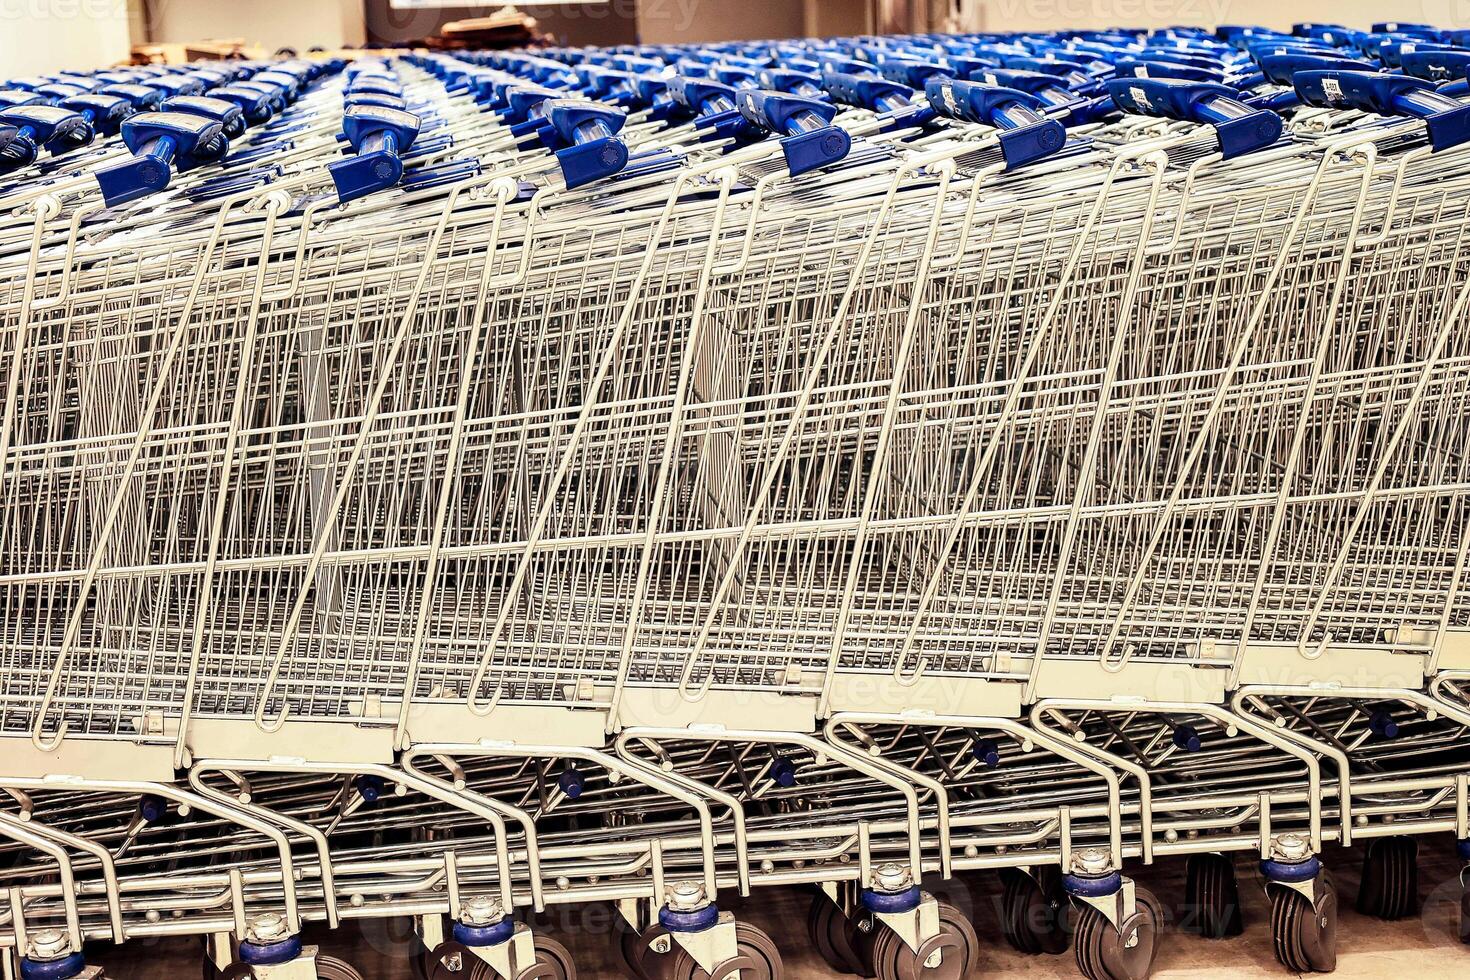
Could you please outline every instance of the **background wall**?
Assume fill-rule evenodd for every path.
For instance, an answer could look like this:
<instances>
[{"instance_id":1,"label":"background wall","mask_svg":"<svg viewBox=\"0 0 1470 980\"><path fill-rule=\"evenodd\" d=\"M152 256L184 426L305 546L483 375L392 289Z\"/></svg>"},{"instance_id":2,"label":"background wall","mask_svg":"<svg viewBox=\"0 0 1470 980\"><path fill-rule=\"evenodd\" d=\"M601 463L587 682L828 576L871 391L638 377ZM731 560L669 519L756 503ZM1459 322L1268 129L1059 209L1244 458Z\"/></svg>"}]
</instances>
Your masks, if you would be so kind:
<instances>
[{"instance_id":1,"label":"background wall","mask_svg":"<svg viewBox=\"0 0 1470 980\"><path fill-rule=\"evenodd\" d=\"M611 0L604 3L542 5L520 1L515 6L538 20L541 29L573 45L634 43L638 40L636 0ZM368 40L375 43L396 44L419 39L434 34L443 23L486 15L503 5L499 4L412 8L393 8L388 0L357 0L365 9L365 29Z\"/></svg>"},{"instance_id":2,"label":"background wall","mask_svg":"<svg viewBox=\"0 0 1470 980\"><path fill-rule=\"evenodd\" d=\"M1447 28L1470 27L1470 0L961 0L958 6L971 29L1056 29L1062 27L1093 28L1120 26L1160 27L1179 24L1214 25L1229 23L1259 25L1283 30L1298 22L1310 21L1336 23L1366 29L1374 22L1392 19L1408 22L1424 22Z\"/></svg>"},{"instance_id":3,"label":"background wall","mask_svg":"<svg viewBox=\"0 0 1470 980\"><path fill-rule=\"evenodd\" d=\"M363 0L142 0L143 17L149 27L150 40L159 43L238 38L273 50L288 46L303 51L312 46L339 47L345 44L360 44L365 40Z\"/></svg>"},{"instance_id":4,"label":"background wall","mask_svg":"<svg viewBox=\"0 0 1470 980\"><path fill-rule=\"evenodd\" d=\"M679 43L705 41L794 37L805 35L805 6L802 0L638 0L637 22L640 39L646 43Z\"/></svg>"},{"instance_id":5,"label":"background wall","mask_svg":"<svg viewBox=\"0 0 1470 980\"><path fill-rule=\"evenodd\" d=\"M0 0L0 77L16 77L64 68L89 69L127 59L130 46L128 0Z\"/></svg>"}]
</instances>

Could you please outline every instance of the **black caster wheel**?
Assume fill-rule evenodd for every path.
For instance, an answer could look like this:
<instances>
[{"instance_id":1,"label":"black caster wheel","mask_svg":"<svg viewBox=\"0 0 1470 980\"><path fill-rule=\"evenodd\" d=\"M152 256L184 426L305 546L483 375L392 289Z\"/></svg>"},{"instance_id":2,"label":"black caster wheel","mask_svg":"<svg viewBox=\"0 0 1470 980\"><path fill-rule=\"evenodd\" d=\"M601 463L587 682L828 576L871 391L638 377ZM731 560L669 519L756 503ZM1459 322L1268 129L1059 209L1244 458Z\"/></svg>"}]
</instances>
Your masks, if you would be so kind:
<instances>
[{"instance_id":1,"label":"black caster wheel","mask_svg":"<svg viewBox=\"0 0 1470 980\"><path fill-rule=\"evenodd\" d=\"M618 959L630 980L651 980L643 971L642 960L647 951L641 934L618 914L614 931L614 943Z\"/></svg>"},{"instance_id":2,"label":"black caster wheel","mask_svg":"<svg viewBox=\"0 0 1470 980\"><path fill-rule=\"evenodd\" d=\"M1002 871L1004 886L1000 916L1003 935L1013 948L1028 955L1050 954L1055 955L1065 952L1071 943L1071 904L1063 887L1061 870L1053 866L1038 868L1034 875L1015 869Z\"/></svg>"},{"instance_id":3,"label":"black caster wheel","mask_svg":"<svg viewBox=\"0 0 1470 980\"><path fill-rule=\"evenodd\" d=\"M1186 881L1185 918L1189 930L1209 939L1219 939L1239 935L1244 932L1238 887L1234 864L1228 855L1214 853L1191 855L1187 861Z\"/></svg>"},{"instance_id":4,"label":"black caster wheel","mask_svg":"<svg viewBox=\"0 0 1470 980\"><path fill-rule=\"evenodd\" d=\"M518 980L576 980L576 970L569 950L557 941L538 934L534 937L535 963L520 973ZM486 976L493 977L493 973Z\"/></svg>"},{"instance_id":5,"label":"black caster wheel","mask_svg":"<svg viewBox=\"0 0 1470 980\"><path fill-rule=\"evenodd\" d=\"M1157 952L1162 913L1156 898L1144 888L1135 888L1135 910L1116 928L1100 911L1090 906L1080 904L1076 911L1076 931L1074 941L1074 952L1079 970L1087 980L1146 980L1150 976Z\"/></svg>"},{"instance_id":6,"label":"black caster wheel","mask_svg":"<svg viewBox=\"0 0 1470 980\"><path fill-rule=\"evenodd\" d=\"M1412 837L1390 837L1371 840L1364 851L1362 876L1355 907L1359 913L1392 922L1414 915L1418 910L1418 840Z\"/></svg>"},{"instance_id":7,"label":"black caster wheel","mask_svg":"<svg viewBox=\"0 0 1470 980\"><path fill-rule=\"evenodd\" d=\"M1462 884L1462 893L1460 903L1459 931L1460 943L1470 946L1470 889L1466 889Z\"/></svg>"},{"instance_id":8,"label":"black caster wheel","mask_svg":"<svg viewBox=\"0 0 1470 980\"><path fill-rule=\"evenodd\" d=\"M854 921L824 894L819 892L814 896L809 911L807 925L809 938L814 948L831 969L841 974L853 974L864 978L873 976L870 957L863 952L863 937Z\"/></svg>"},{"instance_id":9,"label":"black caster wheel","mask_svg":"<svg viewBox=\"0 0 1470 980\"><path fill-rule=\"evenodd\" d=\"M318 956L316 962L318 980L364 980L363 975L348 963L335 957L327 956Z\"/></svg>"},{"instance_id":10,"label":"black caster wheel","mask_svg":"<svg viewBox=\"0 0 1470 980\"><path fill-rule=\"evenodd\" d=\"M761 929L740 920L736 923L737 953L733 958L717 966L713 972L704 971L685 950L679 949L673 952L672 970L668 975L671 980L741 980L783 980L784 971L779 951L772 940Z\"/></svg>"},{"instance_id":11,"label":"black caster wheel","mask_svg":"<svg viewBox=\"0 0 1470 980\"><path fill-rule=\"evenodd\" d=\"M653 946L656 940L669 935L666 930L656 922L645 928L641 933L628 929L630 935L620 940L620 949L628 975L633 980L667 980L668 972L673 964L676 947L671 940L666 953L661 954L654 951Z\"/></svg>"},{"instance_id":12,"label":"black caster wheel","mask_svg":"<svg viewBox=\"0 0 1470 980\"><path fill-rule=\"evenodd\" d=\"M426 947L415 929L410 933L409 950L407 957L410 973L413 980L429 980L432 970L431 952Z\"/></svg>"},{"instance_id":13,"label":"black caster wheel","mask_svg":"<svg viewBox=\"0 0 1470 980\"><path fill-rule=\"evenodd\" d=\"M945 903L939 903L939 933L914 951L895 931L882 927L878 928L873 949L873 963L878 980L957 980L972 975L979 963L979 942L972 925L958 909Z\"/></svg>"},{"instance_id":14,"label":"black caster wheel","mask_svg":"<svg viewBox=\"0 0 1470 980\"><path fill-rule=\"evenodd\" d=\"M442 944L425 957L428 980L499 980L494 970L465 946L452 940ZM517 980L575 980L576 972L570 952L561 943L538 934L534 939L535 962L520 971Z\"/></svg>"},{"instance_id":15,"label":"black caster wheel","mask_svg":"<svg viewBox=\"0 0 1470 980\"><path fill-rule=\"evenodd\" d=\"M1273 886L1270 890L1271 904L1271 925L1276 957L1282 965L1297 973L1332 972L1336 966L1337 898L1330 881L1326 881L1315 904L1298 892L1282 886Z\"/></svg>"}]
</instances>

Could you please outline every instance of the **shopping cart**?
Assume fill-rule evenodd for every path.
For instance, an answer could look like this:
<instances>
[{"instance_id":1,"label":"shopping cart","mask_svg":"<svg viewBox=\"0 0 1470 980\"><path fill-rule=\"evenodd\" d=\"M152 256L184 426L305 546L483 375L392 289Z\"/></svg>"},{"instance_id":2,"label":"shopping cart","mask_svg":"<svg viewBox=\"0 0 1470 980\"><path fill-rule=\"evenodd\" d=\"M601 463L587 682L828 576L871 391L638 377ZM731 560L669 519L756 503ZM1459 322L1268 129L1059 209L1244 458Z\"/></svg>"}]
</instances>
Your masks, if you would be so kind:
<instances>
[{"instance_id":1,"label":"shopping cart","mask_svg":"<svg viewBox=\"0 0 1470 980\"><path fill-rule=\"evenodd\" d=\"M1418 836L1470 830L1463 732L1470 719L1470 621L1459 587L1470 545L1463 452L1469 107L1457 102L1457 35L1397 24L1363 32L1306 24L1289 37L1258 29L950 36L369 57L24 79L12 89L59 101L111 87L115 117L61 106L54 134L1 111L5 280L0 734L4 970L30 978L91 976L86 943L201 936L209 976L357 977L302 931L402 916L416 924L410 962L425 976L572 977L573 955L526 916L563 904L614 903L621 957L642 978L779 978L780 951L727 901L777 885L812 887L812 944L835 970L885 978L967 976L983 953L964 912L925 886L984 869L1003 875L1002 931L1023 953L1074 952L1088 978L1147 977L1164 917L1162 903L1124 874L1127 862L1184 856L1197 931L1218 938L1242 929L1232 854L1261 859L1278 958L1298 972L1333 968L1337 894L1318 857L1331 844L1364 846L1360 910L1392 919L1412 912Z\"/></svg>"}]
</instances>

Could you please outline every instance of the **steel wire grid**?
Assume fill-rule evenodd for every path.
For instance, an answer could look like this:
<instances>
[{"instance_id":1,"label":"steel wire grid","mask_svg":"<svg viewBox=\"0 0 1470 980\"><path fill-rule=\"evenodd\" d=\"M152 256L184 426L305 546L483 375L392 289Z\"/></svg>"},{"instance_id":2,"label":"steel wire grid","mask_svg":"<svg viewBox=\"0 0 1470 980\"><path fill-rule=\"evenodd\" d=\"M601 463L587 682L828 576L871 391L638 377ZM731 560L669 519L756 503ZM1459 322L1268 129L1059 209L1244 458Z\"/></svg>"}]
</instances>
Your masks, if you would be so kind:
<instances>
[{"instance_id":1,"label":"steel wire grid","mask_svg":"<svg viewBox=\"0 0 1470 980\"><path fill-rule=\"evenodd\" d=\"M614 702L628 684L748 690L831 683L830 668L914 678L920 670L1006 676L1049 657L1198 658L1207 638L1362 643L1406 622L1460 620L1456 598L1464 482L1456 446L1463 385L1457 334L1463 179L1437 156L1432 177L1414 161L1293 148L1243 169L1164 167L1144 142L1039 199L1023 176L1002 180L878 172L806 189L757 188L758 204L635 189L556 207L426 201L416 226L401 214L220 219L218 236L77 248L65 260L61 303L27 315L23 399L13 399L6 584L16 681L5 690L8 729L36 728L41 699L77 732L116 733L150 710L179 717L195 662L191 713L344 717L373 701L399 703L411 673L415 699L552 703L593 692Z\"/></svg>"}]
</instances>

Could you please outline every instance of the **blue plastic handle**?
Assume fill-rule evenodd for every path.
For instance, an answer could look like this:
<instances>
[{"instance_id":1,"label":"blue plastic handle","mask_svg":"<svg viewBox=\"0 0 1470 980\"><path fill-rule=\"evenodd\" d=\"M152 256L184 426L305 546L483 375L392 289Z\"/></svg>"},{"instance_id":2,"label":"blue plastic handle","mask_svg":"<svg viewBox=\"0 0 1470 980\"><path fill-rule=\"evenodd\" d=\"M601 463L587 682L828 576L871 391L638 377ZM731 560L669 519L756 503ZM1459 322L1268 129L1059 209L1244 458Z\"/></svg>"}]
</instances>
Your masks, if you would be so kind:
<instances>
[{"instance_id":1,"label":"blue plastic handle","mask_svg":"<svg viewBox=\"0 0 1470 980\"><path fill-rule=\"evenodd\" d=\"M578 99L556 99L547 101L543 106L550 128L561 140L563 147L554 151L568 188L575 188L617 173L628 163L628 148L617 136L626 121L626 114L619 109L600 103Z\"/></svg>"},{"instance_id":2,"label":"blue plastic handle","mask_svg":"<svg viewBox=\"0 0 1470 980\"><path fill-rule=\"evenodd\" d=\"M161 75L149 82L154 86L161 89L169 96L176 96L197 95L203 93L204 87L199 80L183 75Z\"/></svg>"},{"instance_id":3,"label":"blue plastic handle","mask_svg":"<svg viewBox=\"0 0 1470 980\"><path fill-rule=\"evenodd\" d=\"M221 123L223 134L229 139L236 139L245 132L247 125L242 109L232 101L204 96L181 96L165 100L163 107L165 111L190 113L214 119Z\"/></svg>"},{"instance_id":4,"label":"blue plastic handle","mask_svg":"<svg viewBox=\"0 0 1470 980\"><path fill-rule=\"evenodd\" d=\"M235 83L235 87L260 94L268 99L275 114L283 111L289 102L289 91L281 85L262 80L257 76L245 81Z\"/></svg>"},{"instance_id":5,"label":"blue plastic handle","mask_svg":"<svg viewBox=\"0 0 1470 980\"><path fill-rule=\"evenodd\" d=\"M1057 152L1065 144L1066 133L1060 122L1042 115L1048 104L1031 94L1017 89L949 78L933 78L925 87L926 97L937 112L948 117L990 126L1000 131L998 138L1008 168L1017 167Z\"/></svg>"},{"instance_id":6,"label":"blue plastic handle","mask_svg":"<svg viewBox=\"0 0 1470 980\"><path fill-rule=\"evenodd\" d=\"M1174 79L1198 82L1222 83L1226 73L1213 67L1209 69L1152 58L1154 59L1121 59L1116 64L1117 75L1121 77Z\"/></svg>"},{"instance_id":7,"label":"blue plastic handle","mask_svg":"<svg viewBox=\"0 0 1470 980\"><path fill-rule=\"evenodd\" d=\"M651 75L635 76L633 84L636 104L642 107L651 120L666 120L689 115L684 107L670 96L668 79Z\"/></svg>"},{"instance_id":8,"label":"blue plastic handle","mask_svg":"<svg viewBox=\"0 0 1470 980\"><path fill-rule=\"evenodd\" d=\"M79 87L57 82L52 82L32 90L37 94L44 97L50 105L60 105L64 100L73 96L83 94L86 90Z\"/></svg>"},{"instance_id":9,"label":"blue plastic handle","mask_svg":"<svg viewBox=\"0 0 1470 980\"><path fill-rule=\"evenodd\" d=\"M1470 141L1470 104L1463 104L1437 91L1431 82L1405 75L1333 70L1321 71L1300 71L1293 79L1299 97L1310 105L1334 108L1346 107L1381 115L1417 118L1425 121L1432 147L1438 152Z\"/></svg>"},{"instance_id":10,"label":"blue plastic handle","mask_svg":"<svg viewBox=\"0 0 1470 980\"><path fill-rule=\"evenodd\" d=\"M790 175L795 176L838 162L846 157L851 147L851 138L846 131L831 124L837 108L829 102L767 90L745 90L740 93L738 106L741 113L752 124L783 136L780 141Z\"/></svg>"},{"instance_id":11,"label":"blue plastic handle","mask_svg":"<svg viewBox=\"0 0 1470 980\"><path fill-rule=\"evenodd\" d=\"M341 202L345 203L397 184L403 172L401 156L412 146L419 133L421 122L417 115L404 111L383 106L348 106L343 115L343 133L355 152L353 157L333 162L328 166Z\"/></svg>"},{"instance_id":12,"label":"blue plastic handle","mask_svg":"<svg viewBox=\"0 0 1470 980\"><path fill-rule=\"evenodd\" d=\"M62 103L62 107L78 113L83 116L96 132L107 136L118 135L123 122L135 113L132 103L123 97L89 92L67 98Z\"/></svg>"},{"instance_id":13,"label":"blue plastic handle","mask_svg":"<svg viewBox=\"0 0 1470 980\"><path fill-rule=\"evenodd\" d=\"M1228 62L1235 60L1233 53L1229 55L1222 52L1204 53L1191 51L1163 45L1150 45L1132 54L1133 58L1140 60L1157 60L1173 64L1199 68L1224 73ZM1110 63L1117 63L1120 52L1113 52L1110 56Z\"/></svg>"},{"instance_id":14,"label":"blue plastic handle","mask_svg":"<svg viewBox=\"0 0 1470 980\"><path fill-rule=\"evenodd\" d=\"M345 94L343 100L344 108L356 105L376 106L408 111L408 104L404 98L371 92Z\"/></svg>"},{"instance_id":15,"label":"blue plastic handle","mask_svg":"<svg viewBox=\"0 0 1470 980\"><path fill-rule=\"evenodd\" d=\"M98 170L95 175L107 205L116 206L167 188L171 179L171 164L183 170L192 165L219 159L229 147L218 120L181 112L143 112L123 123L122 136L125 144L134 155L133 159Z\"/></svg>"},{"instance_id":16,"label":"blue plastic handle","mask_svg":"<svg viewBox=\"0 0 1470 980\"><path fill-rule=\"evenodd\" d=\"M1271 145L1279 138L1282 128L1281 116L1267 110L1255 109L1240 102L1236 91L1224 85L1165 79L1118 78L1106 81L1107 90L1116 104L1126 112L1212 125L1216 133L1221 154L1228 159Z\"/></svg>"},{"instance_id":17,"label":"blue plastic handle","mask_svg":"<svg viewBox=\"0 0 1470 980\"><path fill-rule=\"evenodd\" d=\"M731 65L717 65L711 71L711 76L722 83L738 89L758 87L757 71L748 67Z\"/></svg>"},{"instance_id":18,"label":"blue plastic handle","mask_svg":"<svg viewBox=\"0 0 1470 980\"><path fill-rule=\"evenodd\" d=\"M1401 66L1405 74L1437 83L1462 80L1470 74L1470 49L1453 48L1446 46L1433 46L1404 54L1401 60Z\"/></svg>"},{"instance_id":19,"label":"blue plastic handle","mask_svg":"<svg viewBox=\"0 0 1470 980\"><path fill-rule=\"evenodd\" d=\"M1287 54L1325 58L1337 58L1352 59L1356 54L1347 50L1314 43L1303 43L1289 38L1255 43L1249 46L1248 51L1253 61L1259 65L1264 57Z\"/></svg>"},{"instance_id":20,"label":"blue plastic handle","mask_svg":"<svg viewBox=\"0 0 1470 980\"><path fill-rule=\"evenodd\" d=\"M522 84L506 86L502 91L502 96L506 104L505 119L512 124L526 122L536 116L541 104L551 99L562 97L563 93L537 85Z\"/></svg>"},{"instance_id":21,"label":"blue plastic handle","mask_svg":"<svg viewBox=\"0 0 1470 980\"><path fill-rule=\"evenodd\" d=\"M873 75L827 72L822 75L823 86L835 102L876 112L892 112L911 105L915 92L910 87Z\"/></svg>"},{"instance_id":22,"label":"blue plastic handle","mask_svg":"<svg viewBox=\"0 0 1470 980\"><path fill-rule=\"evenodd\" d=\"M952 70L950 74L959 79L967 79L977 72L992 68L999 67L999 60L952 54L945 59Z\"/></svg>"},{"instance_id":23,"label":"blue plastic handle","mask_svg":"<svg viewBox=\"0 0 1470 980\"><path fill-rule=\"evenodd\" d=\"M1052 75L1018 69L998 68L988 68L971 74L968 80L988 85L1016 89L1034 95L1051 105L1057 105L1077 100L1078 96L1060 84L1058 79Z\"/></svg>"},{"instance_id":24,"label":"blue plastic handle","mask_svg":"<svg viewBox=\"0 0 1470 980\"><path fill-rule=\"evenodd\" d=\"M889 80L916 90L922 90L929 79L936 76L955 77L957 73L953 67L932 61L912 59L887 59L879 68L880 75Z\"/></svg>"},{"instance_id":25,"label":"blue plastic handle","mask_svg":"<svg viewBox=\"0 0 1470 980\"><path fill-rule=\"evenodd\" d=\"M1372 33L1391 34L1403 34L1416 35L1428 39L1438 39L1441 33L1438 28L1427 24L1407 22L1380 22L1372 25L1371 29Z\"/></svg>"},{"instance_id":26,"label":"blue plastic handle","mask_svg":"<svg viewBox=\"0 0 1470 980\"><path fill-rule=\"evenodd\" d=\"M759 87L814 98L823 97L822 77L817 74L785 68L767 68L760 70L757 76Z\"/></svg>"},{"instance_id":27,"label":"blue plastic handle","mask_svg":"<svg viewBox=\"0 0 1470 980\"><path fill-rule=\"evenodd\" d=\"M302 86L302 79L294 74L283 70L274 69L261 72L253 76L250 81L254 83L264 83L278 86L283 92L286 101L294 101Z\"/></svg>"},{"instance_id":28,"label":"blue plastic handle","mask_svg":"<svg viewBox=\"0 0 1470 980\"><path fill-rule=\"evenodd\" d=\"M403 85L395 79L383 76L373 75L359 75L347 84L345 91L349 93L374 93L399 97L403 96Z\"/></svg>"},{"instance_id":29,"label":"blue plastic handle","mask_svg":"<svg viewBox=\"0 0 1470 980\"><path fill-rule=\"evenodd\" d=\"M257 125L268 121L274 116L274 110L268 97L260 92L251 90L239 84L230 84L217 87L210 92L210 97L228 100L239 106L248 124Z\"/></svg>"},{"instance_id":30,"label":"blue plastic handle","mask_svg":"<svg viewBox=\"0 0 1470 980\"><path fill-rule=\"evenodd\" d=\"M29 143L32 147L31 157L25 164L32 162L39 147L44 147L53 154L58 155L88 145L94 137L94 129L80 113L64 108L45 105L28 105L0 110L0 122L15 126L18 131L15 143Z\"/></svg>"},{"instance_id":31,"label":"blue plastic handle","mask_svg":"<svg viewBox=\"0 0 1470 980\"><path fill-rule=\"evenodd\" d=\"M1374 71L1375 67L1368 63L1333 55L1291 53L1261 56L1259 64L1268 81L1280 86L1292 86L1296 72L1315 70L1351 70Z\"/></svg>"},{"instance_id":32,"label":"blue plastic handle","mask_svg":"<svg viewBox=\"0 0 1470 980\"><path fill-rule=\"evenodd\" d=\"M1021 57L1013 56L1004 59L1004 67L1040 72L1065 79L1072 88L1086 88L1093 84L1093 80L1085 70L1084 66L1077 62L1027 56Z\"/></svg>"},{"instance_id":33,"label":"blue plastic handle","mask_svg":"<svg viewBox=\"0 0 1470 980\"><path fill-rule=\"evenodd\" d=\"M588 97L600 101L610 101L615 100L629 102L633 93L633 76L619 69L586 64L577 67L577 74Z\"/></svg>"},{"instance_id":34,"label":"blue plastic handle","mask_svg":"<svg viewBox=\"0 0 1470 980\"><path fill-rule=\"evenodd\" d=\"M5 84L4 88L28 91L33 91L42 86L51 83L54 79L43 76L31 76L12 80Z\"/></svg>"},{"instance_id":35,"label":"blue plastic handle","mask_svg":"<svg viewBox=\"0 0 1470 980\"><path fill-rule=\"evenodd\" d=\"M140 112L156 112L163 103L163 91L148 85L114 84L116 85L105 85L97 90L108 96L121 96L132 103L132 107Z\"/></svg>"},{"instance_id":36,"label":"blue plastic handle","mask_svg":"<svg viewBox=\"0 0 1470 980\"><path fill-rule=\"evenodd\" d=\"M16 108L27 106L50 105L49 101L45 96L38 92L30 90L12 89L0 90L0 108Z\"/></svg>"},{"instance_id":37,"label":"blue plastic handle","mask_svg":"<svg viewBox=\"0 0 1470 980\"><path fill-rule=\"evenodd\" d=\"M668 93L678 102L699 116L705 116L734 111L736 107L736 92L732 87L710 79L677 74L668 79Z\"/></svg>"},{"instance_id":38,"label":"blue plastic handle","mask_svg":"<svg viewBox=\"0 0 1470 980\"><path fill-rule=\"evenodd\" d=\"M821 71L826 72L853 74L877 74L878 70L876 65L865 60L836 56L821 58Z\"/></svg>"}]
</instances>

